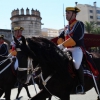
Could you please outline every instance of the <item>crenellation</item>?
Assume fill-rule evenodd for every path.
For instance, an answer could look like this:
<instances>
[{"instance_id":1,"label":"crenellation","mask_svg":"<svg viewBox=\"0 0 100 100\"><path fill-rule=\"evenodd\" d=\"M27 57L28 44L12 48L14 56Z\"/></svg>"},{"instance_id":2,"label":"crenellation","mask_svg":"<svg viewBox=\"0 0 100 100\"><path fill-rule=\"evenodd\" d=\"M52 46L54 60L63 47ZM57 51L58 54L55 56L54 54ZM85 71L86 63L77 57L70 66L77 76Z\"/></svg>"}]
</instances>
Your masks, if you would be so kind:
<instances>
[{"instance_id":1,"label":"crenellation","mask_svg":"<svg viewBox=\"0 0 100 100\"><path fill-rule=\"evenodd\" d=\"M17 15L19 15L19 9L17 7L16 14Z\"/></svg>"},{"instance_id":2,"label":"crenellation","mask_svg":"<svg viewBox=\"0 0 100 100\"><path fill-rule=\"evenodd\" d=\"M20 26L24 27L23 35L26 37L30 35L30 36L35 35L36 36L37 34L37 36L41 35L41 24L42 26L41 19L43 18L41 18L39 10L36 9L35 11L32 7L31 11L31 15L30 12L30 11L28 7L26 9L26 14L24 14L24 9L23 8L19 10L18 7L16 10L14 9L11 14L12 14L10 19L11 19L12 30L15 26Z\"/></svg>"},{"instance_id":3,"label":"crenellation","mask_svg":"<svg viewBox=\"0 0 100 100\"><path fill-rule=\"evenodd\" d=\"M16 10L14 8L13 15L14 17L16 14Z\"/></svg>"},{"instance_id":4,"label":"crenellation","mask_svg":"<svg viewBox=\"0 0 100 100\"><path fill-rule=\"evenodd\" d=\"M26 15L30 15L29 10L27 7L26 11Z\"/></svg>"},{"instance_id":5,"label":"crenellation","mask_svg":"<svg viewBox=\"0 0 100 100\"><path fill-rule=\"evenodd\" d=\"M35 15L34 10L32 7L31 14L31 15Z\"/></svg>"},{"instance_id":6,"label":"crenellation","mask_svg":"<svg viewBox=\"0 0 100 100\"><path fill-rule=\"evenodd\" d=\"M13 11L12 9L11 16L13 16Z\"/></svg>"},{"instance_id":7,"label":"crenellation","mask_svg":"<svg viewBox=\"0 0 100 100\"><path fill-rule=\"evenodd\" d=\"M22 7L21 11L21 15L24 15L24 9Z\"/></svg>"},{"instance_id":8,"label":"crenellation","mask_svg":"<svg viewBox=\"0 0 100 100\"><path fill-rule=\"evenodd\" d=\"M15 8L11 13L11 17L19 15L23 16L22 15L29 15L36 16L40 17L40 13L39 10L36 9L35 11L32 7L31 12L31 14L29 8L27 6L26 13L27 14L24 14L24 9L23 8L19 10L18 7L15 11Z\"/></svg>"}]
</instances>

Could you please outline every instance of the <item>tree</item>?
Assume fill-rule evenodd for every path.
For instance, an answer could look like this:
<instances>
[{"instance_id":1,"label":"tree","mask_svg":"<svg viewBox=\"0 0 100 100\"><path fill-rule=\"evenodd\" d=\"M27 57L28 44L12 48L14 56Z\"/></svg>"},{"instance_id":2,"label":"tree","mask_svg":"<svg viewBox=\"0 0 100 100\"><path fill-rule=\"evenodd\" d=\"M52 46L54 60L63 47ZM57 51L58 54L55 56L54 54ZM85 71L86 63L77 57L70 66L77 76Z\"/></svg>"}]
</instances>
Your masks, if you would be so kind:
<instances>
[{"instance_id":1,"label":"tree","mask_svg":"<svg viewBox=\"0 0 100 100\"><path fill-rule=\"evenodd\" d=\"M100 34L100 27L96 27L92 32L94 34Z\"/></svg>"},{"instance_id":2,"label":"tree","mask_svg":"<svg viewBox=\"0 0 100 100\"><path fill-rule=\"evenodd\" d=\"M86 20L85 25L85 30L89 33L91 33L93 30L95 26L95 23L93 22L87 22Z\"/></svg>"}]
</instances>

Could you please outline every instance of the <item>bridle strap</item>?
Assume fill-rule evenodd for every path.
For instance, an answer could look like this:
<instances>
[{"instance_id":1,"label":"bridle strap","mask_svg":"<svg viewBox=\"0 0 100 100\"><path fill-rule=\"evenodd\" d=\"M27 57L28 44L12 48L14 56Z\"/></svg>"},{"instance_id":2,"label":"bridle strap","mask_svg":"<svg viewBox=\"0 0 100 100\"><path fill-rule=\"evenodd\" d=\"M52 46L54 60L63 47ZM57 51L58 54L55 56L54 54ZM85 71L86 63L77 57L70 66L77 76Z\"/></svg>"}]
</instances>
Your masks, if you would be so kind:
<instances>
[{"instance_id":1,"label":"bridle strap","mask_svg":"<svg viewBox=\"0 0 100 100\"><path fill-rule=\"evenodd\" d=\"M50 92L46 86L47 82L52 78L52 75L50 75L44 80L42 72L41 71L40 77L41 75L42 83L43 84L45 88L51 96L54 96L56 100L62 100L60 99L59 99Z\"/></svg>"},{"instance_id":2,"label":"bridle strap","mask_svg":"<svg viewBox=\"0 0 100 100\"><path fill-rule=\"evenodd\" d=\"M41 71L40 77L41 75L42 82L45 87L47 83L47 82L51 79L52 75L50 75L44 80L42 73Z\"/></svg>"},{"instance_id":3,"label":"bridle strap","mask_svg":"<svg viewBox=\"0 0 100 100\"><path fill-rule=\"evenodd\" d=\"M21 51L21 49L20 48L16 48L16 51Z\"/></svg>"},{"instance_id":4,"label":"bridle strap","mask_svg":"<svg viewBox=\"0 0 100 100\"><path fill-rule=\"evenodd\" d=\"M24 71L29 69L27 68L19 68L18 66L18 71Z\"/></svg>"}]
</instances>

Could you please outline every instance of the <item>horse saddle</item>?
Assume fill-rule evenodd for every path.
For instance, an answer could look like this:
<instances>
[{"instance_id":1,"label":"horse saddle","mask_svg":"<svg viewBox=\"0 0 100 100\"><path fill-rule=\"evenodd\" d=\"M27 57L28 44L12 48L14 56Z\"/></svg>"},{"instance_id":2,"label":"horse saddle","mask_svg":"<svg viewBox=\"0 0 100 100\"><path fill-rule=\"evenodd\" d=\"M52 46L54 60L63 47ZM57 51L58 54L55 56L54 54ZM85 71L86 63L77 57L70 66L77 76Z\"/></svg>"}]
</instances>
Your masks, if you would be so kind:
<instances>
[{"instance_id":1,"label":"horse saddle","mask_svg":"<svg viewBox=\"0 0 100 100\"><path fill-rule=\"evenodd\" d=\"M82 63L81 64L83 68L84 74L89 76L92 77L92 72L94 76L97 77L98 77L99 73L95 65L95 64L92 59L94 57L88 52L83 52L83 56ZM69 51L65 52L65 53L69 59L71 64L72 62L73 64L73 60L72 53L70 51ZM70 65L68 66L74 66L74 64ZM72 75L72 70L71 73ZM74 74L73 73L73 75L74 75Z\"/></svg>"},{"instance_id":2,"label":"horse saddle","mask_svg":"<svg viewBox=\"0 0 100 100\"><path fill-rule=\"evenodd\" d=\"M85 74L87 69L89 73L90 71L89 75L91 73L94 73L92 74L96 77L99 76L99 71L97 69L95 64L93 60L93 56L88 52L86 51L82 54L85 54L83 56L82 65L83 63L84 72Z\"/></svg>"}]
</instances>

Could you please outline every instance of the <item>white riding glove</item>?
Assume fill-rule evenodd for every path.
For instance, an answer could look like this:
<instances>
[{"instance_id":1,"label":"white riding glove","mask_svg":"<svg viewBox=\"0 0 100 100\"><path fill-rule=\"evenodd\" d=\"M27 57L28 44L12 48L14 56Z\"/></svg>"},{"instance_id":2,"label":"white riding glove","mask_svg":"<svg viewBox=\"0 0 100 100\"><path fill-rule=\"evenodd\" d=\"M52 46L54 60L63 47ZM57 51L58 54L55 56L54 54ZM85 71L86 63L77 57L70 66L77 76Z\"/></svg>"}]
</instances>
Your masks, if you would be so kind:
<instances>
[{"instance_id":1,"label":"white riding glove","mask_svg":"<svg viewBox=\"0 0 100 100\"><path fill-rule=\"evenodd\" d=\"M61 44L59 44L58 46L57 44L58 48L60 48L62 51L65 47Z\"/></svg>"}]
</instances>

